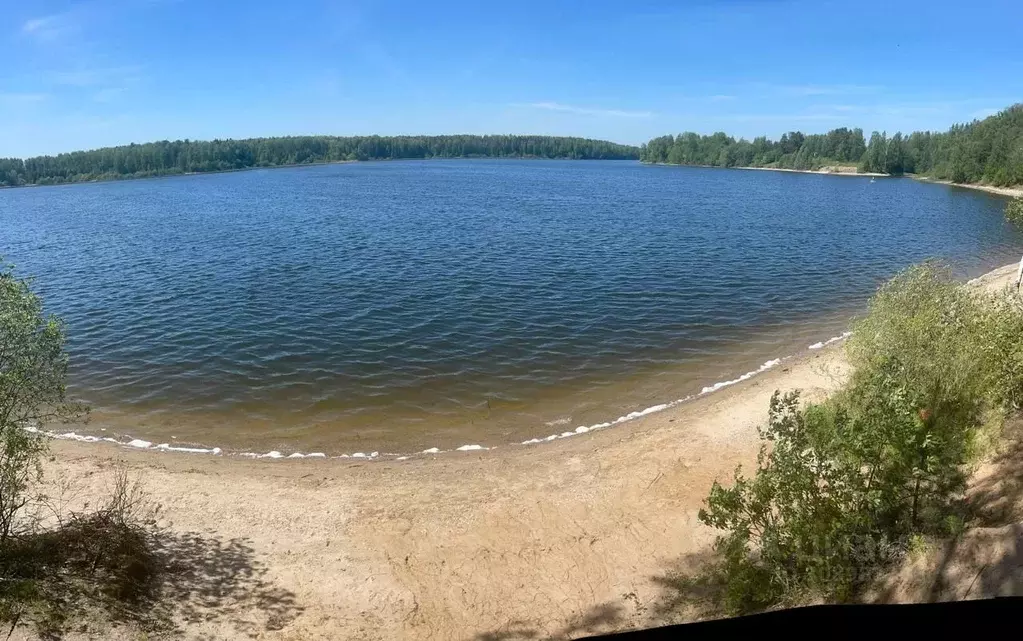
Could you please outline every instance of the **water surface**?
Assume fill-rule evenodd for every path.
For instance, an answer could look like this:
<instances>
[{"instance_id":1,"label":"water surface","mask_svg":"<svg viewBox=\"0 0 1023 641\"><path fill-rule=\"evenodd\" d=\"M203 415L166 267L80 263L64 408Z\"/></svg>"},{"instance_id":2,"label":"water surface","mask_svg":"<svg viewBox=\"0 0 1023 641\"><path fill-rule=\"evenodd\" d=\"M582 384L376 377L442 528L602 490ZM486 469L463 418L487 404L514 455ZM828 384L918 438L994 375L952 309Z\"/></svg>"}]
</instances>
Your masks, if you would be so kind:
<instances>
[{"instance_id":1,"label":"water surface","mask_svg":"<svg viewBox=\"0 0 1023 641\"><path fill-rule=\"evenodd\" d=\"M24 273L33 275L49 309L69 323L74 391L96 407L91 430L245 450L412 451L426 447L515 442L610 418L690 394L841 332L878 284L906 265L934 256L951 260L965 276L1018 259L1023 240L1002 218L1003 199L983 193L898 179L879 179L643 165L634 162L469 160L362 163L0 191L0 251Z\"/></svg>"}]
</instances>

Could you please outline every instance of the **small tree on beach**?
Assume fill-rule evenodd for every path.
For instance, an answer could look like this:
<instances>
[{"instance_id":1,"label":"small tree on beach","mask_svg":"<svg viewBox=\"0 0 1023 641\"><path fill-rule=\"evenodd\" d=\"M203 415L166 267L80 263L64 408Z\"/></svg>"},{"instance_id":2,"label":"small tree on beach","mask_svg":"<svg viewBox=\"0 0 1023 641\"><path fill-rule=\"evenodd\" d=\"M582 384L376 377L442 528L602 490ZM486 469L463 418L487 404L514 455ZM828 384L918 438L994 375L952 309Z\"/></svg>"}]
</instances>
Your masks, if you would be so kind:
<instances>
[{"instance_id":1,"label":"small tree on beach","mask_svg":"<svg viewBox=\"0 0 1023 641\"><path fill-rule=\"evenodd\" d=\"M17 531L21 513L31 499L31 489L41 476L41 458L47 445L37 430L38 426L54 421L74 419L84 414L86 407L68 399L66 388L68 358L65 349L65 334L63 321L52 315L44 315L40 298L32 291L29 281L17 278L9 265L1 265L0 270L0 547Z\"/></svg>"}]
</instances>

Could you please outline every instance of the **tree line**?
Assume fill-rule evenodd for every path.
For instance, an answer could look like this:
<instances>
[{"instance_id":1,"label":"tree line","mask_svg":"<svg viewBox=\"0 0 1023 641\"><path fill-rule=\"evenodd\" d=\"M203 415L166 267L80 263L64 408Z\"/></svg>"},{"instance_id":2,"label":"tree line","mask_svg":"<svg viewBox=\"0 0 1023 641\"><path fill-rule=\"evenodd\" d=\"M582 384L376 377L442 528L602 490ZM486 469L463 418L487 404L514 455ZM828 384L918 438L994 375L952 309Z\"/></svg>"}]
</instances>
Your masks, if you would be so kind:
<instances>
[{"instance_id":1,"label":"tree line","mask_svg":"<svg viewBox=\"0 0 1023 641\"><path fill-rule=\"evenodd\" d=\"M987 183L1000 186L1023 184L1023 103L1012 106L988 118L954 126L945 132L917 131L905 136L900 132L890 136L885 132L872 132L868 144L861 129L839 128L823 134L786 133L777 142L760 136L752 141L737 139L720 132L703 136L691 132L654 138L641 148L640 159L646 162L729 167L769 167L812 170L835 165L856 165L859 171L899 175L911 173L962 183Z\"/></svg>"},{"instance_id":2,"label":"tree line","mask_svg":"<svg viewBox=\"0 0 1023 641\"><path fill-rule=\"evenodd\" d=\"M721 131L705 137L689 131L674 137L670 135L654 138L641 148L640 157L642 161L674 164L731 167L772 167L796 169L815 169L826 164L846 164L859 162L867 148L862 130L841 128L824 134L808 135L798 132L785 133L778 141L771 141L765 136L755 138L752 142L742 139L735 139Z\"/></svg>"},{"instance_id":3,"label":"tree line","mask_svg":"<svg viewBox=\"0 0 1023 641\"><path fill-rule=\"evenodd\" d=\"M494 135L444 135L440 136L358 136L352 137L310 136L201 141L182 140L145 143L21 159L0 157L0 186L64 183L244 169L258 167L361 160L487 157L506 158L591 159L635 159L639 157L639 148L605 141L572 137Z\"/></svg>"}]
</instances>

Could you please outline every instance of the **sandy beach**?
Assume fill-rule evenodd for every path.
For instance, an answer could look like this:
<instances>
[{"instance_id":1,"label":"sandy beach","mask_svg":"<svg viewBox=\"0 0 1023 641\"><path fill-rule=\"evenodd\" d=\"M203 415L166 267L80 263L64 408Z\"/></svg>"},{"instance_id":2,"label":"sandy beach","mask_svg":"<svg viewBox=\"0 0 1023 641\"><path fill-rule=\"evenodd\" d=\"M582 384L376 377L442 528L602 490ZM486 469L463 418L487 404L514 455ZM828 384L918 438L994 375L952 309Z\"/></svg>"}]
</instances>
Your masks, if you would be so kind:
<instances>
[{"instance_id":1,"label":"sandy beach","mask_svg":"<svg viewBox=\"0 0 1023 641\"><path fill-rule=\"evenodd\" d=\"M839 386L848 373L840 342L787 360L762 374L697 400L601 431L534 446L448 454L410 461L252 460L203 455L132 450L111 445L54 441L46 478L73 483L73 505L103 495L117 466L139 473L159 508L158 524L179 541L183 561L196 563L196 576L208 583L179 595L185 639L486 639L559 638L666 622L658 608L674 595L659 581L689 555L705 553L715 534L697 521L697 513L713 479L727 479L738 464L751 465L758 447L756 426L765 420L770 396L776 390L802 389L808 397L820 397ZM1009 265L977 279L978 286L1000 289L1012 279L1017 265ZM80 638L140 638L129 630L110 630L92 626Z\"/></svg>"}]
</instances>

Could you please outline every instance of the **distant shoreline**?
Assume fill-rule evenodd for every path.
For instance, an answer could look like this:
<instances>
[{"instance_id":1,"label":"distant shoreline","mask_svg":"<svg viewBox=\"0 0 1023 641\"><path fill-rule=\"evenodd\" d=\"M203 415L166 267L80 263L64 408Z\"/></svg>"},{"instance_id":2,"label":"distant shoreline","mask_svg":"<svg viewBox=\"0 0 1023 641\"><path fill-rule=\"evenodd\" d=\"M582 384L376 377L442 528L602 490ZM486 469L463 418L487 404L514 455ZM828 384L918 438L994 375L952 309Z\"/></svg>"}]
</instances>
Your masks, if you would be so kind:
<instances>
[{"instance_id":1,"label":"distant shoreline","mask_svg":"<svg viewBox=\"0 0 1023 641\"><path fill-rule=\"evenodd\" d=\"M783 168L765 167L734 167L735 169L773 171L784 172L812 174L839 176L868 177L890 177L889 174L870 172L843 171L834 169L847 169L843 167L838 168L834 167L826 167L816 170L807 170Z\"/></svg>"},{"instance_id":2,"label":"distant shoreline","mask_svg":"<svg viewBox=\"0 0 1023 641\"><path fill-rule=\"evenodd\" d=\"M678 167L696 167L718 169L731 169L769 171L837 176L868 177L902 177L911 178L923 182L970 189L1011 197L1023 197L1023 186L1001 187L977 183L959 183L912 174L897 175L873 172L833 171L834 167L827 167L817 170L806 170L770 167L748 167L744 166L724 167L709 165L695 165L639 161L643 164Z\"/></svg>"},{"instance_id":3,"label":"distant shoreline","mask_svg":"<svg viewBox=\"0 0 1023 641\"><path fill-rule=\"evenodd\" d=\"M817 170L770 167L735 166L729 167L725 167L713 165L698 165L675 163L667 163L640 161L643 164L663 166L696 167L716 169L731 169L767 171L837 176L872 177L891 177L890 174L867 172L859 173L855 171L846 171L844 170L856 168L849 166L827 166Z\"/></svg>"},{"instance_id":4,"label":"distant shoreline","mask_svg":"<svg viewBox=\"0 0 1023 641\"><path fill-rule=\"evenodd\" d=\"M164 173L142 176L134 175L47 184L1 185L0 190L43 187L53 187L85 184L219 174L242 172L264 169L294 168L372 162L454 160L500 160L504 159L523 160L589 161L603 159L547 158L536 156L456 156L452 157L411 158L388 158L361 160L346 160L247 167L197 172ZM838 171L834 169L848 169L852 167L829 166L817 170L768 167L753 167L745 166L725 167L710 165L695 165L641 161L635 161L641 164L674 167L695 167L717 169L731 169L784 172L833 176L868 177L900 177L896 175L873 172ZM1023 186L1001 187L977 183L960 183L911 174L901 176L924 182L976 190L1009 197L1023 197Z\"/></svg>"},{"instance_id":5,"label":"distant shoreline","mask_svg":"<svg viewBox=\"0 0 1023 641\"><path fill-rule=\"evenodd\" d=\"M128 175L105 178L96 178L88 180L59 182L46 184L38 183L30 183L19 185L0 185L0 190L11 189L54 187L87 184L193 176L210 175L250 171L262 169L266 170L375 162L453 160L528 160L577 161L583 162L601 160L624 162L632 162L636 159L563 158L550 158L539 156L522 155L521 156L437 156L426 158L378 158L362 160L345 160L256 166L195 172L168 172L141 176Z\"/></svg>"},{"instance_id":6,"label":"distant shoreline","mask_svg":"<svg viewBox=\"0 0 1023 641\"><path fill-rule=\"evenodd\" d=\"M46 184L38 183L28 183L20 185L6 185L0 186L0 190L9 189L56 187L75 185L166 178L242 172L264 169L272 169L319 166L356 163L366 161L348 160L304 163L298 163L264 166L256 166L226 169L197 172L165 172L142 176L134 175L127 175L105 178L96 178L88 180L58 182Z\"/></svg>"}]
</instances>

